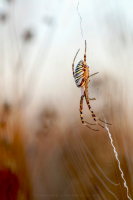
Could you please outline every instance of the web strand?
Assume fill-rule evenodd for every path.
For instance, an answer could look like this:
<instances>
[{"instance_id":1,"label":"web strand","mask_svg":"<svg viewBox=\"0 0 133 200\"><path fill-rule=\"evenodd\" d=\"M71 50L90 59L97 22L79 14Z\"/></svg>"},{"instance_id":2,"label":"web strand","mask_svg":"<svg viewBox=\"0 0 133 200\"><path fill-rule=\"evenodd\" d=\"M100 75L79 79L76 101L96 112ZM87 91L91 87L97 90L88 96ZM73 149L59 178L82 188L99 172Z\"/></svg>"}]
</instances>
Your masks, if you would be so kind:
<instances>
[{"instance_id":1,"label":"web strand","mask_svg":"<svg viewBox=\"0 0 133 200\"><path fill-rule=\"evenodd\" d=\"M82 24L82 18L79 12L78 8L79 4L79 0L78 0L77 9L78 14L80 19L80 23L81 35L84 41L83 33Z\"/></svg>"},{"instance_id":2,"label":"web strand","mask_svg":"<svg viewBox=\"0 0 133 200\"><path fill-rule=\"evenodd\" d=\"M132 200L129 196L129 191L126 181L124 177L124 174L122 170L120 165L120 161L118 157L118 154L115 147L113 143L113 140L110 132L108 126L107 128L107 124L105 124L105 127L108 133L109 137L111 141L111 145L112 145L116 160L117 160L119 169L121 173L121 176L124 182L124 186L127 190L127 198L131 200ZM104 116L105 121L106 123L106 120Z\"/></svg>"}]
</instances>

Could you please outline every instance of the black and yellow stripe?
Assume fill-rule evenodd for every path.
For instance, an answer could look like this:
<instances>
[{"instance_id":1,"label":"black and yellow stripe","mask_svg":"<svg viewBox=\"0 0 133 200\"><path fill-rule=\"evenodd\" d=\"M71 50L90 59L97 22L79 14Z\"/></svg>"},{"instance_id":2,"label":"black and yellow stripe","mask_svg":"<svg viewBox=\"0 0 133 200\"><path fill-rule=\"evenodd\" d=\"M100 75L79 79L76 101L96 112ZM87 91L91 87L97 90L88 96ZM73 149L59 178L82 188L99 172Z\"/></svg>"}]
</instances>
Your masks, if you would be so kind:
<instances>
[{"instance_id":1,"label":"black and yellow stripe","mask_svg":"<svg viewBox=\"0 0 133 200\"><path fill-rule=\"evenodd\" d=\"M76 87L80 87L83 81L84 77L84 67L82 59L77 65L75 71L74 76L76 85L78 86Z\"/></svg>"}]
</instances>

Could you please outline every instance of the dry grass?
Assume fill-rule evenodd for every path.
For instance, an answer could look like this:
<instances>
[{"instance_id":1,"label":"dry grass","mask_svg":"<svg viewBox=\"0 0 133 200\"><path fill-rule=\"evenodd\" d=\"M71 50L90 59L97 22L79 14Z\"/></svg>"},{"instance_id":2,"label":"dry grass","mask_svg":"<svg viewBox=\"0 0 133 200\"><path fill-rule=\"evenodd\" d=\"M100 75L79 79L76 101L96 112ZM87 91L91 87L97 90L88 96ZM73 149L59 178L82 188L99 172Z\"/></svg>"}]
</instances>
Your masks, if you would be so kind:
<instances>
[{"instance_id":1,"label":"dry grass","mask_svg":"<svg viewBox=\"0 0 133 200\"><path fill-rule=\"evenodd\" d=\"M7 105L3 105L1 109L1 113L0 132L0 196L2 200L28 200L33 199L32 191L31 182L28 171L27 163L24 148L24 137L23 137L25 132L24 130L22 121L21 116L18 112L18 111L13 112Z\"/></svg>"}]
</instances>

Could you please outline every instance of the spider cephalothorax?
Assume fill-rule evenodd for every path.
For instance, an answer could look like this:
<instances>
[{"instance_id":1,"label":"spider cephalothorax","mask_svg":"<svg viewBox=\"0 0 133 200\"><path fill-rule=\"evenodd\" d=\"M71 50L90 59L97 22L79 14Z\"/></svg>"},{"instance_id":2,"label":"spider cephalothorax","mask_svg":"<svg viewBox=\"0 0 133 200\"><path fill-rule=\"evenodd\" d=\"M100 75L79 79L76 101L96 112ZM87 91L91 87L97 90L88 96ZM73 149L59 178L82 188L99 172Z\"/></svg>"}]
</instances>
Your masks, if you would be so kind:
<instances>
[{"instance_id":1,"label":"spider cephalothorax","mask_svg":"<svg viewBox=\"0 0 133 200\"><path fill-rule=\"evenodd\" d=\"M88 82L90 81L89 78L90 77L98 73L98 72L95 73L91 75L89 75L89 67L86 63L86 40L85 42L85 48L84 61L82 60L78 63L75 69L75 72L74 69L74 63L77 55L79 51L79 49L77 52L73 61L72 67L73 75L73 76L75 80L76 86L81 88L81 92L80 109L80 114L81 120L83 124L84 125L85 125L89 128L93 130L97 131L99 130L93 129L86 124L94 125L98 124L99 125L104 128L101 124L98 123L98 119L99 120L102 122L107 123L97 118L95 114L93 112L90 105L89 100L97 100L94 98L90 99L88 96ZM82 112L83 108L83 99L85 96L86 102L87 104L89 109L91 112L93 118L96 123L96 124L92 124L87 122L83 120L83 116ZM107 124L109 124L108 122Z\"/></svg>"}]
</instances>

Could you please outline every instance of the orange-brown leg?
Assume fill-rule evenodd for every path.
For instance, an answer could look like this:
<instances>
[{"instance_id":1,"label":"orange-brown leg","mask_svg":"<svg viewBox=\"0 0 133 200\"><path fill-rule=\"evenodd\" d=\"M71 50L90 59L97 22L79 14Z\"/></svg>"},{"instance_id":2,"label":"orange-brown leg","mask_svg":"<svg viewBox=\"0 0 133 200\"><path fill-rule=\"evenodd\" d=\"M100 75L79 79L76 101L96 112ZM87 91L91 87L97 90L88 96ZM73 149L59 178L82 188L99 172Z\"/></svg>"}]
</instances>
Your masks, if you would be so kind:
<instances>
[{"instance_id":1,"label":"orange-brown leg","mask_svg":"<svg viewBox=\"0 0 133 200\"><path fill-rule=\"evenodd\" d=\"M76 54L74 58L72 66L73 75L74 77L74 63L77 55L80 49L79 49Z\"/></svg>"},{"instance_id":2,"label":"orange-brown leg","mask_svg":"<svg viewBox=\"0 0 133 200\"><path fill-rule=\"evenodd\" d=\"M100 72L97 72L91 75L88 76L90 77L99 73Z\"/></svg>"},{"instance_id":3,"label":"orange-brown leg","mask_svg":"<svg viewBox=\"0 0 133 200\"><path fill-rule=\"evenodd\" d=\"M88 86L86 81L85 90L85 94L86 102L90 111L91 111L92 116L95 122L103 128L104 128L102 125L97 122L97 120L98 120L106 124L111 125L113 124L111 124L106 122L96 117L96 116L93 112L89 103L89 100L95 100L95 98L91 99L88 98ZM98 72L97 71L97 73L98 73Z\"/></svg>"},{"instance_id":4,"label":"orange-brown leg","mask_svg":"<svg viewBox=\"0 0 133 200\"><path fill-rule=\"evenodd\" d=\"M113 124L109 123L108 123L98 118L98 120L106 124L111 125Z\"/></svg>"},{"instance_id":5,"label":"orange-brown leg","mask_svg":"<svg viewBox=\"0 0 133 200\"><path fill-rule=\"evenodd\" d=\"M86 39L85 41L85 49L84 60L84 64L86 67Z\"/></svg>"},{"instance_id":6,"label":"orange-brown leg","mask_svg":"<svg viewBox=\"0 0 133 200\"><path fill-rule=\"evenodd\" d=\"M91 111L92 116L94 121L103 128L104 128L102 125L97 122L97 118L95 114L93 112L90 105L89 100L89 99L85 93L86 102L90 111Z\"/></svg>"},{"instance_id":7,"label":"orange-brown leg","mask_svg":"<svg viewBox=\"0 0 133 200\"><path fill-rule=\"evenodd\" d=\"M89 98L89 100L97 100L94 98Z\"/></svg>"},{"instance_id":8,"label":"orange-brown leg","mask_svg":"<svg viewBox=\"0 0 133 200\"><path fill-rule=\"evenodd\" d=\"M80 119L81 117L82 124L86 126L92 130L96 131L100 131L99 130L93 129L86 124L95 125L97 124L92 124L87 122L83 120L83 112L82 114L83 108L83 100L84 96L82 94L80 102Z\"/></svg>"},{"instance_id":9,"label":"orange-brown leg","mask_svg":"<svg viewBox=\"0 0 133 200\"><path fill-rule=\"evenodd\" d=\"M85 80L86 82L88 78L89 79L89 77L90 77L99 73L100 72L97 72L93 74L88 76ZM89 80L89 81L90 81L91 80Z\"/></svg>"}]
</instances>

